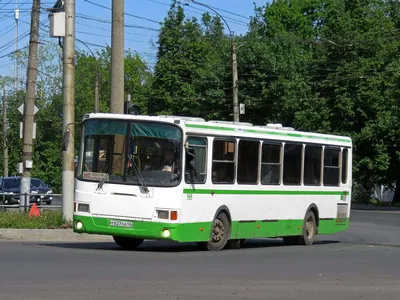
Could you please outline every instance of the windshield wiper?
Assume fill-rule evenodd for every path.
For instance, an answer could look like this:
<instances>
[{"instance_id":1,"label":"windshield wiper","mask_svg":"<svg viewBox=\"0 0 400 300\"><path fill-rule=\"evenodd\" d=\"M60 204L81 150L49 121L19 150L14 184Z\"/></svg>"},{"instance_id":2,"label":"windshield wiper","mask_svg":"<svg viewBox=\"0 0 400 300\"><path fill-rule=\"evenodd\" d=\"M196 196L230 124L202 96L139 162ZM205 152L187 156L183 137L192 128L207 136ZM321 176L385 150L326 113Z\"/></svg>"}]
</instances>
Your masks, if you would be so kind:
<instances>
[{"instance_id":1,"label":"windshield wiper","mask_svg":"<svg viewBox=\"0 0 400 300\"><path fill-rule=\"evenodd\" d=\"M106 180L106 176L103 176L103 177L99 182L97 186L96 191L99 190L101 190Z\"/></svg>"},{"instance_id":2,"label":"windshield wiper","mask_svg":"<svg viewBox=\"0 0 400 300\"><path fill-rule=\"evenodd\" d=\"M129 155L129 161L131 162L135 172L136 172L138 178L141 186L147 195L149 192L149 190L141 173L137 165L132 157L132 155Z\"/></svg>"}]
</instances>

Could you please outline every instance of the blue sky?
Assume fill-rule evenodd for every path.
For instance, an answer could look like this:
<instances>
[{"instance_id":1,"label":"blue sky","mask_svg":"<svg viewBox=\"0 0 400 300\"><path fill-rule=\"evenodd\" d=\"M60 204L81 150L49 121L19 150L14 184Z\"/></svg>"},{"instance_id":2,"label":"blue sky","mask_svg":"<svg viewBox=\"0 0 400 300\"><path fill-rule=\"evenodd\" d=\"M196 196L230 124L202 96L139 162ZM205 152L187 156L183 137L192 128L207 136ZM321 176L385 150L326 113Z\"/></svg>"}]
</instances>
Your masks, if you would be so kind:
<instances>
[{"instance_id":1,"label":"blue sky","mask_svg":"<svg viewBox=\"0 0 400 300\"><path fill-rule=\"evenodd\" d=\"M125 49L136 51L152 66L155 60L157 36L160 25L156 22L162 22L168 11L171 0L125 0ZM77 40L84 41L93 52L97 49L96 45L111 45L111 10L112 0L76 0L76 45L78 49L87 50L86 46ZM0 75L12 75L14 71L13 61L4 56L14 50L14 18L13 11L18 3L20 11L18 48L26 47L29 41L30 13L32 5L32 0L0 0ZM261 6L266 4L269 0L196 0L214 8L223 16L235 34L244 34L247 30L247 24L250 16L254 15L254 4ZM56 1L42 0L40 5L42 6L40 40L46 43L56 43L58 39L50 38L48 33L49 27L48 14L45 9L52 6ZM194 4L185 7L186 16L200 18L202 13L208 8ZM96 5L96 4L107 7L105 9ZM188 0L179 0L185 4ZM211 10L207 10L212 14L214 14Z\"/></svg>"}]
</instances>

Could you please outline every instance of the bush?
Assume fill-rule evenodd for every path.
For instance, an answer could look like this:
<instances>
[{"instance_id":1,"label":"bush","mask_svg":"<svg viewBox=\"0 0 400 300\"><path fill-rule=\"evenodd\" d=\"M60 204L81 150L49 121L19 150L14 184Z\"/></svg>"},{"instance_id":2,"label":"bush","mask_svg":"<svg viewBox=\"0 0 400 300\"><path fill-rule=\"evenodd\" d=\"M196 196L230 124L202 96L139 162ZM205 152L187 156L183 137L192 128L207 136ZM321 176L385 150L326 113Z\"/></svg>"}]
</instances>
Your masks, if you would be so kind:
<instances>
[{"instance_id":1,"label":"bush","mask_svg":"<svg viewBox=\"0 0 400 300\"><path fill-rule=\"evenodd\" d=\"M72 224L68 224L63 218L61 210L42 210L40 217L30 217L28 213L16 211L12 211L0 212L0 228L26 229L44 229L67 228L72 228Z\"/></svg>"}]
</instances>

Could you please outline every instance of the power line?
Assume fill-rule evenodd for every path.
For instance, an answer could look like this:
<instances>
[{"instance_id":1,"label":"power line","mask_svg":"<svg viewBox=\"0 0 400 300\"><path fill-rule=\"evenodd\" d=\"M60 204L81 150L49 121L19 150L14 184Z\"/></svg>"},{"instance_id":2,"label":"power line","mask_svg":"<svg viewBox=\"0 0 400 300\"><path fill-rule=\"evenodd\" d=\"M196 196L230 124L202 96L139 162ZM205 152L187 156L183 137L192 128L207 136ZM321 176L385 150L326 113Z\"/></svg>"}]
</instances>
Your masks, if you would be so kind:
<instances>
[{"instance_id":1,"label":"power line","mask_svg":"<svg viewBox=\"0 0 400 300\"><path fill-rule=\"evenodd\" d=\"M250 18L236 13L233 13L233 12L218 8L214 7L210 5L207 5L210 7L217 10L230 14L240 17L244 18L245 19L250 20ZM188 3L188 0L184 0L187 1Z\"/></svg>"},{"instance_id":2,"label":"power line","mask_svg":"<svg viewBox=\"0 0 400 300\"><path fill-rule=\"evenodd\" d=\"M231 23L242 26L247 26L248 24L242 21L225 16L222 16L226 19L229 19ZM148 1L159 4L165 6L170 7L170 5L165 3L154 0L148 0ZM194 9L199 10L197 11L208 12L214 14L214 12L210 12L206 10L195 7L189 6L192 7ZM188 11L193 13L202 15L202 13L191 10L185 8L185 11ZM178 3L186 6L184 3L178 2Z\"/></svg>"},{"instance_id":3,"label":"power line","mask_svg":"<svg viewBox=\"0 0 400 300\"><path fill-rule=\"evenodd\" d=\"M82 31L76 30L77 33L85 34L93 36L105 37L110 38L112 37L110 35L98 34L94 34L96 33ZM135 42L143 43L147 43L150 41L137 40L126 38L125 39L125 40Z\"/></svg>"},{"instance_id":4,"label":"power line","mask_svg":"<svg viewBox=\"0 0 400 300\"><path fill-rule=\"evenodd\" d=\"M105 31L110 32L112 31L108 28L105 28L97 26L95 26L88 24L83 23L78 20L77 19L77 24L88 27L92 28L96 28ZM125 31L126 34L138 36L143 36L152 38L156 38L159 36L153 36L146 34L129 32Z\"/></svg>"},{"instance_id":5,"label":"power line","mask_svg":"<svg viewBox=\"0 0 400 300\"><path fill-rule=\"evenodd\" d=\"M0 52L4 52L4 51L12 46L17 42L14 39L0 47ZM30 35L30 30L29 30L23 34L24 35L19 36L17 41L19 42L21 40L26 37Z\"/></svg>"},{"instance_id":6,"label":"power line","mask_svg":"<svg viewBox=\"0 0 400 300\"><path fill-rule=\"evenodd\" d=\"M123 13L126 15L136 18L144 20L155 23L159 24L161 22L159 22L155 20L154 20L139 16L128 13ZM109 10L111 10L111 8L106 6L101 5L88 0L84 0L84 1L96 6Z\"/></svg>"},{"instance_id":7,"label":"power line","mask_svg":"<svg viewBox=\"0 0 400 300\"><path fill-rule=\"evenodd\" d=\"M10 1L2 5L4 6L0 7L3 8L7 5L13 1L11 0Z\"/></svg>"},{"instance_id":8,"label":"power line","mask_svg":"<svg viewBox=\"0 0 400 300\"><path fill-rule=\"evenodd\" d=\"M111 22L112 21L108 20L97 18L82 14L76 14L76 17L79 18L86 19L103 23L111 24ZM152 28L144 26L135 25L131 24L126 24L123 26L130 28L134 28L148 30L157 32L161 31L158 29Z\"/></svg>"}]
</instances>

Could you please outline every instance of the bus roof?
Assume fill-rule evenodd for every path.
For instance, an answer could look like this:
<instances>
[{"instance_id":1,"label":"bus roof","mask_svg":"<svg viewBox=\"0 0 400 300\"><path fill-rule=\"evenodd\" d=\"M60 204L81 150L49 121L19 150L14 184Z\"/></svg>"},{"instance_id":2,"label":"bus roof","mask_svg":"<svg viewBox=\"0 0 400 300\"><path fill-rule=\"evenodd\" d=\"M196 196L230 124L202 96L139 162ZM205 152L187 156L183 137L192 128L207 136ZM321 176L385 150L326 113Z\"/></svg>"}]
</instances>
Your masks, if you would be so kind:
<instances>
[{"instance_id":1,"label":"bus roof","mask_svg":"<svg viewBox=\"0 0 400 300\"><path fill-rule=\"evenodd\" d=\"M242 122L236 122L212 120L208 121L198 117L174 116L170 115L156 116L121 114L105 113L88 113L82 119L114 119L137 120L160 121L170 123L178 123L190 133L201 133L213 135L230 136L236 136L253 137L278 140L285 139L285 140L302 141L300 140L315 141L317 144L322 142L332 144L351 146L352 142L351 137L336 135L299 131L289 127L285 127L280 124L254 125L250 123Z\"/></svg>"}]
</instances>

